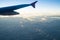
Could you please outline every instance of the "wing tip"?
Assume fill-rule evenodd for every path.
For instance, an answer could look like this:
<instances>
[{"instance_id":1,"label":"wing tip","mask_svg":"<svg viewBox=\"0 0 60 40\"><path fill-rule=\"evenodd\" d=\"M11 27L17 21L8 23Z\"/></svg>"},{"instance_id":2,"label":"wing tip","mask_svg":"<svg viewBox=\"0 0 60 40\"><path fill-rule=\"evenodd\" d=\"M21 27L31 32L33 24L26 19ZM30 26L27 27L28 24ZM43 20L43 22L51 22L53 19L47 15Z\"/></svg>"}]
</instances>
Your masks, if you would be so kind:
<instances>
[{"instance_id":1,"label":"wing tip","mask_svg":"<svg viewBox=\"0 0 60 40\"><path fill-rule=\"evenodd\" d=\"M31 3L32 7L35 8L35 4L39 1L34 1L36 2Z\"/></svg>"}]
</instances>

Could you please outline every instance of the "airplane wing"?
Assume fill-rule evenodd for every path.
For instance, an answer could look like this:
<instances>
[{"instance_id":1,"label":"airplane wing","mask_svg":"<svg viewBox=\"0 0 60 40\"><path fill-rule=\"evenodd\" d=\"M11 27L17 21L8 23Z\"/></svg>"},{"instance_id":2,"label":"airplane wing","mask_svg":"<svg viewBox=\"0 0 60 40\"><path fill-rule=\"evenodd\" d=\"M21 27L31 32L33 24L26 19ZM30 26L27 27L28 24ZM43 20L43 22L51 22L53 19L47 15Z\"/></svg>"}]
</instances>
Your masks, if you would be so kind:
<instances>
[{"instance_id":1,"label":"airplane wing","mask_svg":"<svg viewBox=\"0 0 60 40\"><path fill-rule=\"evenodd\" d=\"M31 6L34 8L35 8L35 4L38 2L36 1L30 4L26 4L18 5L6 7L0 8L0 14L3 13L3 14L7 12L14 12L12 11L17 9L26 7Z\"/></svg>"}]
</instances>

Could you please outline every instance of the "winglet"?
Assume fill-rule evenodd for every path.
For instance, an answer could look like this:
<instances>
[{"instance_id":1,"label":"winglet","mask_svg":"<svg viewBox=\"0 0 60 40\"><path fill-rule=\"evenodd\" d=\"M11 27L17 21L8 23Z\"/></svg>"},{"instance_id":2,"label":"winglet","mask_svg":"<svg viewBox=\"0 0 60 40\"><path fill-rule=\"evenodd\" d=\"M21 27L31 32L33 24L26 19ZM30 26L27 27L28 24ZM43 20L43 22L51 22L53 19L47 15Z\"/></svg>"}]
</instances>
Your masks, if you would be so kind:
<instances>
[{"instance_id":1,"label":"winglet","mask_svg":"<svg viewBox=\"0 0 60 40\"><path fill-rule=\"evenodd\" d=\"M35 8L35 4L39 1L34 1L36 2L31 3L32 7Z\"/></svg>"}]
</instances>

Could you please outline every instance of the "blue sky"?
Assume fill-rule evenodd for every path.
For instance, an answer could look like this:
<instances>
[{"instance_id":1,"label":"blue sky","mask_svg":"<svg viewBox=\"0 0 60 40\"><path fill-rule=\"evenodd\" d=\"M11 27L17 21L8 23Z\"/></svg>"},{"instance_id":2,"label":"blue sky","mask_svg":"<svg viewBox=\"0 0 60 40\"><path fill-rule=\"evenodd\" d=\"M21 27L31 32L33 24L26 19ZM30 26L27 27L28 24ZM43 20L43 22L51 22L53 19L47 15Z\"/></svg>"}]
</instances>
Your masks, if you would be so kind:
<instances>
[{"instance_id":1,"label":"blue sky","mask_svg":"<svg viewBox=\"0 0 60 40\"><path fill-rule=\"evenodd\" d=\"M38 0L37 1L38 1L37 6L38 8L43 7L47 7L45 8L49 7L53 7L51 8L57 7L55 8L60 8L60 0ZM31 3L35 1L36 1L36 0L0 0L0 4L1 6L0 7L4 6L8 6L13 5L23 4L28 3L26 4Z\"/></svg>"},{"instance_id":2,"label":"blue sky","mask_svg":"<svg viewBox=\"0 0 60 40\"><path fill-rule=\"evenodd\" d=\"M36 8L34 9L30 6L30 7L26 7L27 8L19 9L19 10L17 10L17 11L22 13L22 15L24 14L25 15L26 12L26 15L33 15L34 14L34 15L37 15L38 12L38 15L41 15L42 14L42 15L57 15L57 14L60 15L60 0L0 0L0 7L5 7L5 6L19 5L19 4L28 4L28 3L31 3L35 1L38 1L38 3L36 4ZM27 14L30 13L30 12L33 13L33 14ZM34 14L35 12L36 14ZM29 10L27 11L27 10Z\"/></svg>"}]
</instances>

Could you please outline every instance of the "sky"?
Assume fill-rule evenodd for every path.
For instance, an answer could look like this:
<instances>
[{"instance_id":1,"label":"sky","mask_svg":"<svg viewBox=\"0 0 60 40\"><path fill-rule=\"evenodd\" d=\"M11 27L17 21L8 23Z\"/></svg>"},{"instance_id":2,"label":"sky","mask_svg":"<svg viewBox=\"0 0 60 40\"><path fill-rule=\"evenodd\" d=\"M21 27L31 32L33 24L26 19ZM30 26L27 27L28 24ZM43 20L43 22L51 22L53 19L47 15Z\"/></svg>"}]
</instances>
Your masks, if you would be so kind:
<instances>
[{"instance_id":1,"label":"sky","mask_svg":"<svg viewBox=\"0 0 60 40\"><path fill-rule=\"evenodd\" d=\"M26 17L31 16L39 16L52 15L60 15L60 0L0 0L0 8L3 7L16 5L25 4L29 4L35 1L39 1L36 3L36 8L34 8L31 6L24 8L16 10L14 10L20 13L19 17L20 16Z\"/></svg>"}]
</instances>

